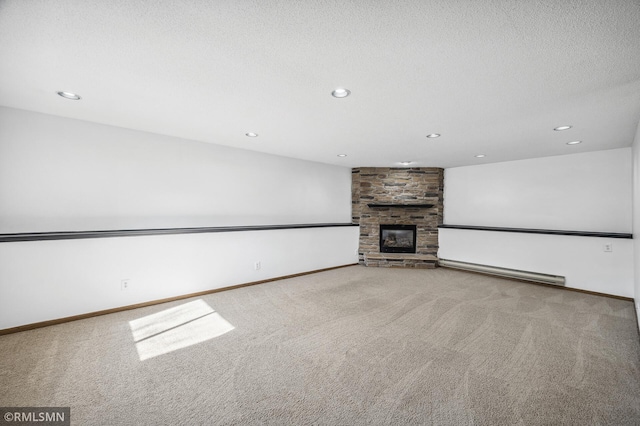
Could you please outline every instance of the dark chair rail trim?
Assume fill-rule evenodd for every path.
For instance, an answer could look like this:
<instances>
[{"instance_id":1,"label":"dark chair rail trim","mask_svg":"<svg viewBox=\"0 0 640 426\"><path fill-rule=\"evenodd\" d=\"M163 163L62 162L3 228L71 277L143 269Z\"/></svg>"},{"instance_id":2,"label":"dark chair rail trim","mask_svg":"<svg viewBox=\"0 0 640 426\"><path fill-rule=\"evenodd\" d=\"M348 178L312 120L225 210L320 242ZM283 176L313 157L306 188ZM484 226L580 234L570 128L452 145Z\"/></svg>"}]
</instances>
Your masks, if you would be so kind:
<instances>
[{"instance_id":1,"label":"dark chair rail trim","mask_svg":"<svg viewBox=\"0 0 640 426\"><path fill-rule=\"evenodd\" d=\"M439 225L438 228L453 229L478 230L487 231L508 232L538 234L559 235L596 237L611 238L632 239L633 235L629 233L596 232L582 231L551 230L543 229L515 228L492 227L461 225Z\"/></svg>"},{"instance_id":2,"label":"dark chair rail trim","mask_svg":"<svg viewBox=\"0 0 640 426\"><path fill-rule=\"evenodd\" d=\"M242 226L208 227L186 228L144 229L122 230L77 231L59 232L17 233L5 234L0 234L0 242L17 242L32 241L55 240L121 237L161 235L180 234L209 233L251 231L294 229L334 227L355 226L360 225L349 223L319 223L317 224L298 224L276 225Z\"/></svg>"}]
</instances>

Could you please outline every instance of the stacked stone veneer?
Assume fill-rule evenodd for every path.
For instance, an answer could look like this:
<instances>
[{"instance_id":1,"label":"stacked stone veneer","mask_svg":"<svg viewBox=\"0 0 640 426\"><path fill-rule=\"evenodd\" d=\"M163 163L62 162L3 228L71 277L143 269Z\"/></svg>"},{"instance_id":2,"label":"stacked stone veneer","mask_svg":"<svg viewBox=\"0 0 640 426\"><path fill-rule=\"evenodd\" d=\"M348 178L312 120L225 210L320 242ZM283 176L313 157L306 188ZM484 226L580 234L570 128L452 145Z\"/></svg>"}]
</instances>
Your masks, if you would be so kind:
<instances>
[{"instance_id":1,"label":"stacked stone veneer","mask_svg":"<svg viewBox=\"0 0 640 426\"><path fill-rule=\"evenodd\" d=\"M360 225L359 250L359 262L367 266L390 266L428 268L436 266L438 246L438 225L442 224L443 216L443 182L444 170L440 168L352 168L352 222ZM417 225L416 254L388 253L380 253L379 242L379 224L390 224ZM369 203L380 204L434 204L433 208L368 208Z\"/></svg>"}]
</instances>

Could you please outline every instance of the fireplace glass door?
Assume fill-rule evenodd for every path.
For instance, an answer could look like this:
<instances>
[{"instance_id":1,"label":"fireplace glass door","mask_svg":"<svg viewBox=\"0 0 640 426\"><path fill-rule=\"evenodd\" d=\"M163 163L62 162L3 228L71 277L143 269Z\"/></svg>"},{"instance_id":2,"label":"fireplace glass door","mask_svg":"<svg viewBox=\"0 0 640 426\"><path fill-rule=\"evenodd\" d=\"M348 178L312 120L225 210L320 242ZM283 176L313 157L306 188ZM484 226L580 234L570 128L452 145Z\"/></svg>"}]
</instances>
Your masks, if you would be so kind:
<instances>
[{"instance_id":1,"label":"fireplace glass door","mask_svg":"<svg viewBox=\"0 0 640 426\"><path fill-rule=\"evenodd\" d=\"M387 253L416 253L416 225L380 225L380 252Z\"/></svg>"}]
</instances>

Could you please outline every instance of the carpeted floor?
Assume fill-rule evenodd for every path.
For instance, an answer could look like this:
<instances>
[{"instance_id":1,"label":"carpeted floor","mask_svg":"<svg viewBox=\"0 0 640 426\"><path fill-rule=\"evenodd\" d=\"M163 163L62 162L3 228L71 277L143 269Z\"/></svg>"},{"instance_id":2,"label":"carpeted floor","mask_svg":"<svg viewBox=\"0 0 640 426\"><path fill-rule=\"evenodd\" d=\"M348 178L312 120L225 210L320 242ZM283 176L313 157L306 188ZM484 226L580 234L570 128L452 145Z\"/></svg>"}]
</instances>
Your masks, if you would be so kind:
<instances>
[{"instance_id":1,"label":"carpeted floor","mask_svg":"<svg viewBox=\"0 0 640 426\"><path fill-rule=\"evenodd\" d=\"M321 425L408 424L460 425L640 425L640 343L631 302L445 269L425 270L370 268L355 266L0 337L0 406L71 406L72 425L315 424Z\"/></svg>"}]
</instances>

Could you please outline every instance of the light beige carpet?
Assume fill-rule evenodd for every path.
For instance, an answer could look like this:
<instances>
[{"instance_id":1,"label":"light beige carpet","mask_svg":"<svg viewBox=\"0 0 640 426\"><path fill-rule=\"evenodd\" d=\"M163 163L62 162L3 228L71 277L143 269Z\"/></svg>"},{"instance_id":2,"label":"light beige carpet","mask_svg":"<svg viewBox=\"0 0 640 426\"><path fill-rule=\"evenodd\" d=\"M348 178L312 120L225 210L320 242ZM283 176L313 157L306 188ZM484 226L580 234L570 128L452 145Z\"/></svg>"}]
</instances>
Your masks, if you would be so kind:
<instances>
[{"instance_id":1,"label":"light beige carpet","mask_svg":"<svg viewBox=\"0 0 640 426\"><path fill-rule=\"evenodd\" d=\"M0 406L70 406L73 425L274 424L362 425L366 424L503 425L640 425L640 344L631 302L445 269L427 270L382 269L356 266L0 337Z\"/></svg>"}]
</instances>

